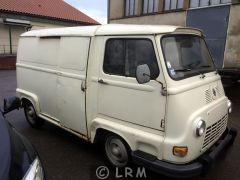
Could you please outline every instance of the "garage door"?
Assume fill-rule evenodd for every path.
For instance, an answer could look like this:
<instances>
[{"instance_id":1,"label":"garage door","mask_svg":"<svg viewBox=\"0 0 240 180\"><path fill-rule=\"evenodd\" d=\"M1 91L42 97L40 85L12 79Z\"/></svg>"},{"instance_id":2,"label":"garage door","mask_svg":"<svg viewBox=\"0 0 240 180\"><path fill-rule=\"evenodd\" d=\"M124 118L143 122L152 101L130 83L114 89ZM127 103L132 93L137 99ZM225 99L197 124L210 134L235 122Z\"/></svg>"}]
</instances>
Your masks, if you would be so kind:
<instances>
[{"instance_id":1,"label":"garage door","mask_svg":"<svg viewBox=\"0 0 240 180\"><path fill-rule=\"evenodd\" d=\"M188 10L187 15L187 25L188 27L192 27L200 29L202 29L205 35L206 35L206 39L208 46L216 64L217 68L222 68L223 66L224 53L225 49L226 40L228 25L229 19L230 7L229 5L226 5L222 6L210 7L204 8L192 9Z\"/></svg>"}]
</instances>

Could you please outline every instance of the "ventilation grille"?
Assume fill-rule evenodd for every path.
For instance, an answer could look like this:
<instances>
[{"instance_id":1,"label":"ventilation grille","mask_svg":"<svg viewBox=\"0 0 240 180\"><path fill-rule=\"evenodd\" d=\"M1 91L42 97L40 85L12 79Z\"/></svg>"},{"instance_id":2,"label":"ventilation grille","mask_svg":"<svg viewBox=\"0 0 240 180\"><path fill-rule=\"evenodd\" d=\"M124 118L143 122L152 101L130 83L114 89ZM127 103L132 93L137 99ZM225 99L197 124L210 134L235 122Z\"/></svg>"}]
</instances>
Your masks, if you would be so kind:
<instances>
[{"instance_id":1,"label":"ventilation grille","mask_svg":"<svg viewBox=\"0 0 240 180\"><path fill-rule=\"evenodd\" d=\"M215 89L217 93L219 96L223 95L222 89L221 91L220 88L217 86Z\"/></svg>"},{"instance_id":2,"label":"ventilation grille","mask_svg":"<svg viewBox=\"0 0 240 180\"><path fill-rule=\"evenodd\" d=\"M219 97L222 97L220 96L224 95L224 93L222 89L217 86L216 87L205 90L205 98L206 104L211 103L211 102Z\"/></svg>"},{"instance_id":3,"label":"ventilation grille","mask_svg":"<svg viewBox=\"0 0 240 180\"><path fill-rule=\"evenodd\" d=\"M205 92L205 99L207 104L211 102L212 102L212 98L210 89L207 89Z\"/></svg>"},{"instance_id":4,"label":"ventilation grille","mask_svg":"<svg viewBox=\"0 0 240 180\"><path fill-rule=\"evenodd\" d=\"M227 124L228 115L225 115L224 117L217 122L212 125L208 127L207 127L205 136L203 145L202 149L206 148L206 147L214 141L218 139L222 134L225 131Z\"/></svg>"}]
</instances>

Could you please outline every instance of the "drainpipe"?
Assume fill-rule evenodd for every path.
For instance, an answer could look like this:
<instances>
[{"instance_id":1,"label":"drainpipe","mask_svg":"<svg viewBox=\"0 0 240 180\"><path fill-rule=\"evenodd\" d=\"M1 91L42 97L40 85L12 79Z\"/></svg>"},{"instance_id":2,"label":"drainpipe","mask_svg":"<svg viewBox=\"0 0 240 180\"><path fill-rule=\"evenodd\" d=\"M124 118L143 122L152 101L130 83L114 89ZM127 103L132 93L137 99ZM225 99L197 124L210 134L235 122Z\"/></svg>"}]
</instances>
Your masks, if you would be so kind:
<instances>
[{"instance_id":1,"label":"drainpipe","mask_svg":"<svg viewBox=\"0 0 240 180\"><path fill-rule=\"evenodd\" d=\"M11 56L13 52L12 49L12 37L11 26L9 24L9 37L10 51Z\"/></svg>"},{"instance_id":2,"label":"drainpipe","mask_svg":"<svg viewBox=\"0 0 240 180\"><path fill-rule=\"evenodd\" d=\"M110 0L108 0L107 3L108 3L107 6L108 10L107 8L107 24L109 24L110 20Z\"/></svg>"}]
</instances>

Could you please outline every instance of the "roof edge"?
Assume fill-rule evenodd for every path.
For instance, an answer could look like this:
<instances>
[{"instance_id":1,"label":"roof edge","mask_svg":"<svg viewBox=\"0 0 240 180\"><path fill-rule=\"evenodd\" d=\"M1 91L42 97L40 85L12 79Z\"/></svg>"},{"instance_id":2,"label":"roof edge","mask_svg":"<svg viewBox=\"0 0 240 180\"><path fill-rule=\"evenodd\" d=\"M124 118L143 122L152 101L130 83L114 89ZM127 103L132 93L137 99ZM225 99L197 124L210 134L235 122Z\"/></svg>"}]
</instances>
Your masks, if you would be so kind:
<instances>
[{"instance_id":1,"label":"roof edge","mask_svg":"<svg viewBox=\"0 0 240 180\"><path fill-rule=\"evenodd\" d=\"M187 34L185 33L192 34L196 34L200 36L202 35L202 32L199 30L191 28L177 26L155 25L139 25L113 24L109 24L108 25L104 25L82 26L72 27L56 28L46 29L29 31L21 35L21 37L30 36L40 37L61 36L90 36L88 37L97 36L106 36L111 35L115 36L142 35L147 35L168 34L179 34L177 33L184 34L182 33Z\"/></svg>"}]
</instances>

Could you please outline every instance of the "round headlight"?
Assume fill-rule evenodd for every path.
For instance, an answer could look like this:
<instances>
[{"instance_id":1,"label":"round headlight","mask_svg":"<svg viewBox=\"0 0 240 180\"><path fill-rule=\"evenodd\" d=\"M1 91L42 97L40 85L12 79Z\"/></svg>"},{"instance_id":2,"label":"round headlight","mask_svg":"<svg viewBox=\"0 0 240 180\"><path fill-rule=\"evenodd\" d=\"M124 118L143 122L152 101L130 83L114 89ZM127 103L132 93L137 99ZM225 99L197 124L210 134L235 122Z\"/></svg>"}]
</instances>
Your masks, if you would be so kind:
<instances>
[{"instance_id":1,"label":"round headlight","mask_svg":"<svg viewBox=\"0 0 240 180\"><path fill-rule=\"evenodd\" d=\"M198 121L197 124L196 131L196 135L200 137L201 136L204 134L206 128L206 124L204 120L203 121L202 119Z\"/></svg>"}]
</instances>

